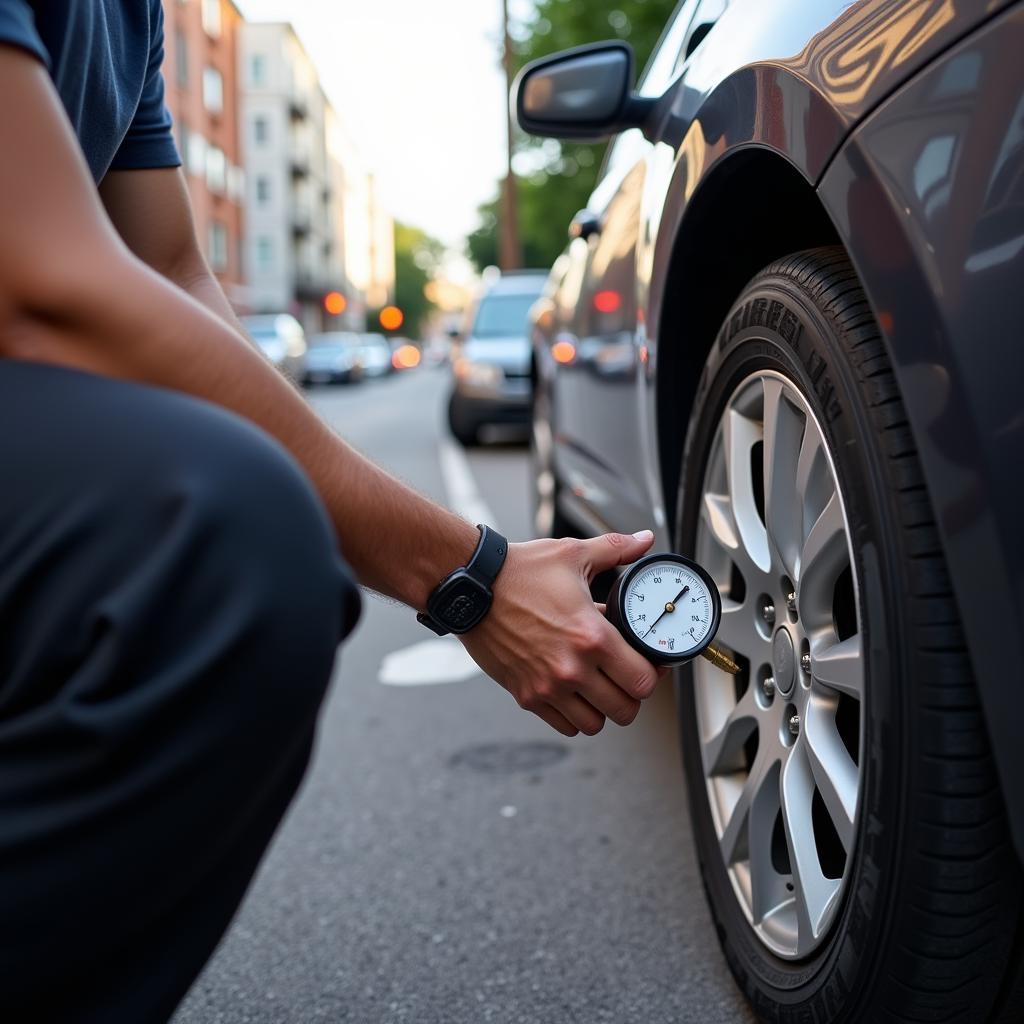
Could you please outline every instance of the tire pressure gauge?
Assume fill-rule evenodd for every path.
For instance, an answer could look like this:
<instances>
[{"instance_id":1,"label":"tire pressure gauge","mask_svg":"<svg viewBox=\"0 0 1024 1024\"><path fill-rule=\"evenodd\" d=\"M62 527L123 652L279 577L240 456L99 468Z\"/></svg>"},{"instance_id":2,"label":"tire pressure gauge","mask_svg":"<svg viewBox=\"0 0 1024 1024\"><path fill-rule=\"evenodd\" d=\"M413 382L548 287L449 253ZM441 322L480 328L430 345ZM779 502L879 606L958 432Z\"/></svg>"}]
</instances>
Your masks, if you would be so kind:
<instances>
[{"instance_id":1,"label":"tire pressure gauge","mask_svg":"<svg viewBox=\"0 0 1024 1024\"><path fill-rule=\"evenodd\" d=\"M648 555L628 568L614 584L608 598L606 614L629 644L657 666L677 666L701 655L726 671L736 674L740 669L729 657L711 645L721 621L721 602L717 586L706 570L691 560L672 553Z\"/></svg>"}]
</instances>

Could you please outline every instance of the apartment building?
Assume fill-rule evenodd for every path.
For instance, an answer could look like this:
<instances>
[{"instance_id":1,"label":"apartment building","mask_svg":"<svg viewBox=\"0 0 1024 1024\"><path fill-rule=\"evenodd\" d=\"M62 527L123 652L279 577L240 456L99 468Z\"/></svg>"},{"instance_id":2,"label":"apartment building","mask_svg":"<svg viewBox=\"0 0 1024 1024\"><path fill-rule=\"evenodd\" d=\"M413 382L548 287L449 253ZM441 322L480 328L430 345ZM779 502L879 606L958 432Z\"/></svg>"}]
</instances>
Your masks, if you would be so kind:
<instances>
[{"instance_id":1,"label":"apartment building","mask_svg":"<svg viewBox=\"0 0 1024 1024\"><path fill-rule=\"evenodd\" d=\"M247 172L245 203L248 230L244 248L246 273L253 310L261 312L289 311L299 317L309 331L323 327L323 298L327 292L344 289L338 240L340 217L339 204L328 168L325 135L328 106L314 66L289 23L245 23L241 32L242 153Z\"/></svg>"},{"instance_id":2,"label":"apartment building","mask_svg":"<svg viewBox=\"0 0 1024 1024\"><path fill-rule=\"evenodd\" d=\"M244 279L242 243L244 175L241 168L240 121L238 82L238 34L243 18L231 0L164 0L165 36L164 70L166 102L174 120L176 137L194 210L198 238L205 248L207 260L233 305L244 310L249 298Z\"/></svg>"},{"instance_id":3,"label":"apartment building","mask_svg":"<svg viewBox=\"0 0 1024 1024\"><path fill-rule=\"evenodd\" d=\"M243 23L240 34L242 133L243 163L246 169L244 265L252 310L261 312L288 311L297 316L308 330L363 328L368 308L380 308L394 292L393 224L378 202L370 176L361 168L357 154L321 86L316 69L290 23ZM344 312L332 315L324 309L324 296L339 291L346 299Z\"/></svg>"}]
</instances>

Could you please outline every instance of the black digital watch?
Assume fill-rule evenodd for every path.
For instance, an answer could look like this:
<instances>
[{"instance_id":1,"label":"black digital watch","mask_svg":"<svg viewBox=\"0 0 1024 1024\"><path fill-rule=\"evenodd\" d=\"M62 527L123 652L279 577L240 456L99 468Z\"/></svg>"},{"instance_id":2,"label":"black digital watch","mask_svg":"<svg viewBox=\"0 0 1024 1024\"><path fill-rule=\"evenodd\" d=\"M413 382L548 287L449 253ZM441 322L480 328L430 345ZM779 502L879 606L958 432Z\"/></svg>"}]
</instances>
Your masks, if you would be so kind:
<instances>
[{"instance_id":1,"label":"black digital watch","mask_svg":"<svg viewBox=\"0 0 1024 1024\"><path fill-rule=\"evenodd\" d=\"M493 599L492 586L505 561L508 548L507 540L491 528L478 524L480 539L470 561L464 566L456 569L443 579L428 598L426 612L417 614L417 620L440 636L466 633L480 622L490 609Z\"/></svg>"}]
</instances>

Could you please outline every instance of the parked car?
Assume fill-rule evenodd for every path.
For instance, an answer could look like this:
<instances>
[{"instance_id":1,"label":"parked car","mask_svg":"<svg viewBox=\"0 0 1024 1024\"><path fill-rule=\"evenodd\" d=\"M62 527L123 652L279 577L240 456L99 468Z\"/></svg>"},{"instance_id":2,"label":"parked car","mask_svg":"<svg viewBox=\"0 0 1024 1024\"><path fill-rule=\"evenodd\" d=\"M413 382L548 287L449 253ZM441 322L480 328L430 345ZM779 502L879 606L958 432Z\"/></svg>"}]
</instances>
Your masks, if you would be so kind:
<instances>
[{"instance_id":1,"label":"parked car","mask_svg":"<svg viewBox=\"0 0 1024 1024\"><path fill-rule=\"evenodd\" d=\"M536 523L543 534L657 528L659 545L693 555L713 573L723 600L719 641L742 667L735 678L700 658L678 674L682 747L701 876L727 963L762 1019L781 1022L1024 1021L1022 862L1024 855L1024 546L1020 542L1024 456L1024 4L808 0L687 0L679 5L638 88L633 90L632 50L620 41L555 55L524 69L515 95L520 124L527 131L570 139L617 135L591 199L534 312Z\"/></svg>"},{"instance_id":2,"label":"parked car","mask_svg":"<svg viewBox=\"0 0 1024 1024\"><path fill-rule=\"evenodd\" d=\"M274 365L296 383L301 382L305 376L307 345L304 329L296 318L288 314L266 314L241 317L242 325L252 339Z\"/></svg>"},{"instance_id":3,"label":"parked car","mask_svg":"<svg viewBox=\"0 0 1024 1024\"><path fill-rule=\"evenodd\" d=\"M484 289L470 312L468 331L456 337L451 354L453 377L448 409L449 426L454 436L464 445L477 444L481 427L494 424L528 424L530 404L530 344L528 336L528 315L530 308L540 295L547 276L546 272L532 270L504 274Z\"/></svg>"},{"instance_id":4,"label":"parked car","mask_svg":"<svg viewBox=\"0 0 1024 1024\"><path fill-rule=\"evenodd\" d=\"M363 369L361 358L361 340L359 335L351 332L329 332L310 336L304 381L308 384L323 383L353 383L362 379Z\"/></svg>"},{"instance_id":5,"label":"parked car","mask_svg":"<svg viewBox=\"0 0 1024 1024\"><path fill-rule=\"evenodd\" d=\"M369 377L379 377L391 373L393 369L391 348L385 336L371 333L360 336L359 357L362 363L364 376Z\"/></svg>"}]
</instances>

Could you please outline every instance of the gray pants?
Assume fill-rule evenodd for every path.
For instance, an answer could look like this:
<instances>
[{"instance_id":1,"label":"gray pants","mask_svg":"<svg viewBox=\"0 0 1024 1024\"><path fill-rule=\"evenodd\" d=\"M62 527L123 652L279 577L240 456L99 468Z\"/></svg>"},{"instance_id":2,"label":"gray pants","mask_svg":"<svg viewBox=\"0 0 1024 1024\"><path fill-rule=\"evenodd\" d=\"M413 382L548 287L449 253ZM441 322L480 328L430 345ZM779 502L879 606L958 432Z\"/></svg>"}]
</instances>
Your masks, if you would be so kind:
<instances>
[{"instance_id":1,"label":"gray pants","mask_svg":"<svg viewBox=\"0 0 1024 1024\"><path fill-rule=\"evenodd\" d=\"M143 1022L167 1020L221 937L307 767L316 721L338 646L358 617L359 595L337 551L328 520L305 475L278 445L252 426L212 406L174 393L45 366L0 360L0 1004L5 1021Z\"/></svg>"}]
</instances>

